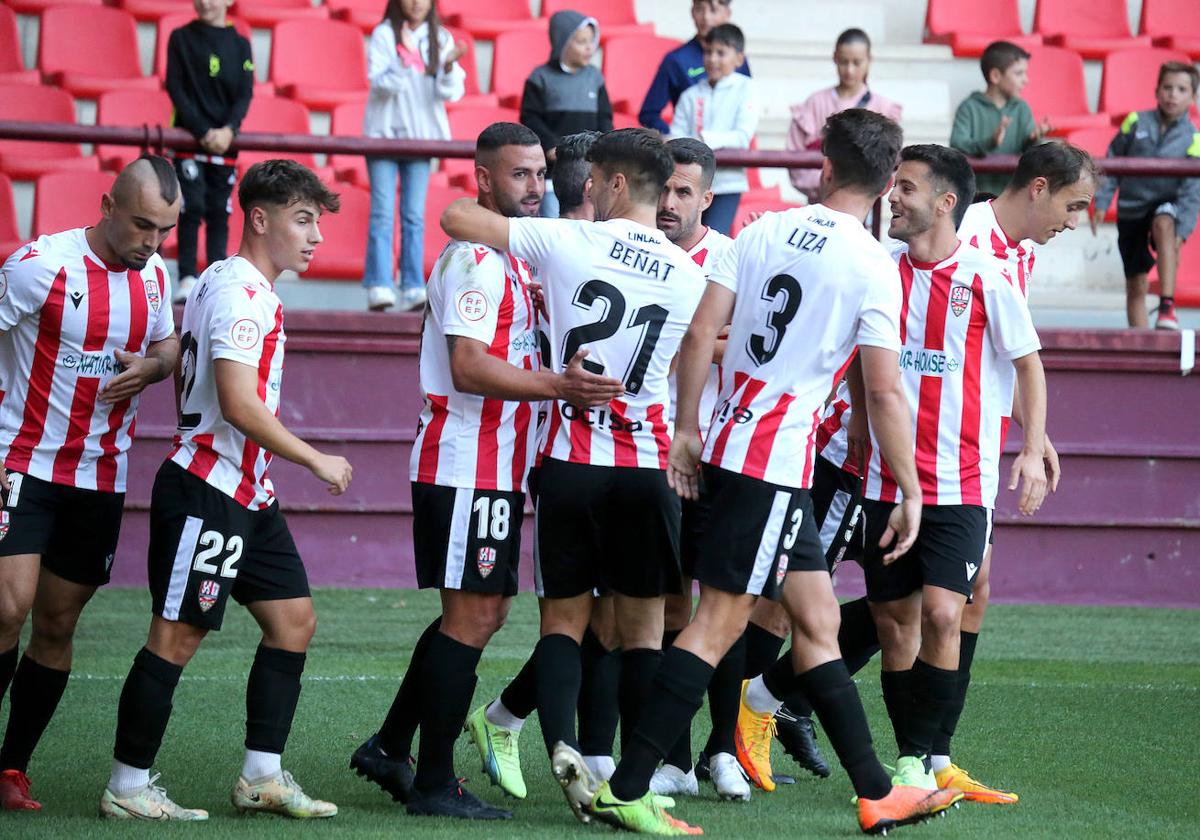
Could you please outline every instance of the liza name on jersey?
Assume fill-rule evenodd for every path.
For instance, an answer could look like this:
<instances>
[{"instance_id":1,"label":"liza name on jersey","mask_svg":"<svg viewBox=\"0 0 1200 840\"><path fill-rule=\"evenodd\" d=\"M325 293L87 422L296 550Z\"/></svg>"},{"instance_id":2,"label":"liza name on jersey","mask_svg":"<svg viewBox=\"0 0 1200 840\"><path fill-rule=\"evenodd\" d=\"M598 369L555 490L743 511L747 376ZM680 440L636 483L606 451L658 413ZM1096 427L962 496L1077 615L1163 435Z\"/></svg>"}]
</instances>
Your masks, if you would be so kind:
<instances>
[{"instance_id":1,"label":"liza name on jersey","mask_svg":"<svg viewBox=\"0 0 1200 840\"><path fill-rule=\"evenodd\" d=\"M815 253L820 253L826 243L827 239L825 235L811 231L806 231L796 227L788 237L787 244L795 249ZM811 221L821 222L815 219Z\"/></svg>"},{"instance_id":2,"label":"liza name on jersey","mask_svg":"<svg viewBox=\"0 0 1200 840\"><path fill-rule=\"evenodd\" d=\"M654 256L648 252L639 248L628 246L615 240L608 256L626 266L641 272L657 280L666 281L674 267L672 263Z\"/></svg>"}]
</instances>

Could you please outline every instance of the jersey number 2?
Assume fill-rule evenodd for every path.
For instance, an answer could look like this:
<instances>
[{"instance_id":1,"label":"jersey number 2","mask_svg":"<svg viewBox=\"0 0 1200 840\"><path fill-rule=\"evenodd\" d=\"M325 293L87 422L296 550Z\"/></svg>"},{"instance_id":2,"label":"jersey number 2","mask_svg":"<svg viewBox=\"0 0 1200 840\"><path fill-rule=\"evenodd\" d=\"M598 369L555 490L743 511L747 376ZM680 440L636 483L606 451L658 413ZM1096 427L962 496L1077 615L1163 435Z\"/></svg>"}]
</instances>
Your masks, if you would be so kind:
<instances>
[{"instance_id":1,"label":"jersey number 2","mask_svg":"<svg viewBox=\"0 0 1200 840\"><path fill-rule=\"evenodd\" d=\"M798 281L790 275L778 274L767 280L760 297L772 305L767 317L766 334L757 331L752 333L747 342L747 351L759 366L764 365L773 359L781 347L786 330L796 315L802 299L802 290Z\"/></svg>"},{"instance_id":2,"label":"jersey number 2","mask_svg":"<svg viewBox=\"0 0 1200 840\"><path fill-rule=\"evenodd\" d=\"M598 299L606 304L601 320L569 329L564 337L563 364L568 364L580 347L586 344L610 338L620 330L624 321L626 302L620 290L611 284L598 279L591 279L580 286L573 300L574 305L589 310ZM636 310L625 326L631 329L642 328L642 336L637 349L625 372L623 379L627 393L639 394L656 344L669 313L667 309L657 304L649 304ZM598 375L605 374L604 366L591 360L585 360L582 364L585 369Z\"/></svg>"}]
</instances>

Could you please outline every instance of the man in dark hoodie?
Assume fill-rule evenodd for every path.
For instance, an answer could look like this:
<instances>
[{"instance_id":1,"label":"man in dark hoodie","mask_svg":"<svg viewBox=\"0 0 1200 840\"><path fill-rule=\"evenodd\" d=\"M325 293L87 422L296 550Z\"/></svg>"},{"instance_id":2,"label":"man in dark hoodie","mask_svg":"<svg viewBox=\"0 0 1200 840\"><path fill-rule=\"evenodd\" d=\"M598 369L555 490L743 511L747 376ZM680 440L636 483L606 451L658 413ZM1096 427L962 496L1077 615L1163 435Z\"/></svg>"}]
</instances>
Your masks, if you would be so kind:
<instances>
[{"instance_id":1,"label":"man in dark hoodie","mask_svg":"<svg viewBox=\"0 0 1200 840\"><path fill-rule=\"evenodd\" d=\"M599 24L595 19L574 11L564 10L552 15L549 27L551 50L549 60L535 69L525 83L519 120L538 135L552 165L552 151L565 136L588 130L607 132L613 129L612 108L601 72L590 64L599 41ZM559 204L550 184L551 170L542 207L542 216L557 217Z\"/></svg>"}]
</instances>

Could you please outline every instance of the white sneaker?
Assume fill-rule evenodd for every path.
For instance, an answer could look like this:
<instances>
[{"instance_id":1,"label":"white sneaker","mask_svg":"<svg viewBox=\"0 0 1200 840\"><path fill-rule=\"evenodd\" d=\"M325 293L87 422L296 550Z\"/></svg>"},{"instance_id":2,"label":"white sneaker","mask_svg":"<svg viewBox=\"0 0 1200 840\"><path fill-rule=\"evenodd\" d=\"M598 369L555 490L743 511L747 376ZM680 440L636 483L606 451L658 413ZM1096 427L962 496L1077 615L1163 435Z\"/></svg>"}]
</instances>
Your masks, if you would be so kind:
<instances>
[{"instance_id":1,"label":"white sneaker","mask_svg":"<svg viewBox=\"0 0 1200 840\"><path fill-rule=\"evenodd\" d=\"M197 283L197 277L189 275L180 279L174 290L172 300L173 304L181 304L185 303L191 291Z\"/></svg>"},{"instance_id":2,"label":"white sneaker","mask_svg":"<svg viewBox=\"0 0 1200 840\"><path fill-rule=\"evenodd\" d=\"M397 299L395 291L389 286L371 286L367 288L368 294L368 309L372 311L383 311L396 305Z\"/></svg>"},{"instance_id":3,"label":"white sneaker","mask_svg":"<svg viewBox=\"0 0 1200 840\"><path fill-rule=\"evenodd\" d=\"M252 783L240 776L231 794L231 802L238 811L243 813L256 811L275 813L299 819L334 817L339 811L335 804L313 798L306 794L288 771L281 771L271 777Z\"/></svg>"},{"instance_id":4,"label":"white sneaker","mask_svg":"<svg viewBox=\"0 0 1200 840\"><path fill-rule=\"evenodd\" d=\"M601 782L610 780L615 770L615 764L614 759L610 756L605 755L603 756L583 756L585 764L595 777Z\"/></svg>"},{"instance_id":5,"label":"white sneaker","mask_svg":"<svg viewBox=\"0 0 1200 840\"><path fill-rule=\"evenodd\" d=\"M421 309L425 306L427 299L426 289L422 286L417 288L403 291L400 309L403 311L412 311Z\"/></svg>"},{"instance_id":6,"label":"white sneaker","mask_svg":"<svg viewBox=\"0 0 1200 840\"><path fill-rule=\"evenodd\" d=\"M200 821L208 819L208 812L204 810L182 808L168 797L164 788L154 785L160 774L155 774L146 785L124 796L118 796L106 787L99 804L99 814L102 818L113 819L136 819L154 821Z\"/></svg>"},{"instance_id":7,"label":"white sneaker","mask_svg":"<svg viewBox=\"0 0 1200 840\"><path fill-rule=\"evenodd\" d=\"M748 801L751 797L751 789L745 773L734 755L722 752L714 755L710 758L710 778L720 799Z\"/></svg>"},{"instance_id":8,"label":"white sneaker","mask_svg":"<svg viewBox=\"0 0 1200 840\"><path fill-rule=\"evenodd\" d=\"M664 764L655 771L650 783L650 791L656 795L665 796L699 796L698 782L693 769L689 769L686 773L673 765Z\"/></svg>"}]
</instances>

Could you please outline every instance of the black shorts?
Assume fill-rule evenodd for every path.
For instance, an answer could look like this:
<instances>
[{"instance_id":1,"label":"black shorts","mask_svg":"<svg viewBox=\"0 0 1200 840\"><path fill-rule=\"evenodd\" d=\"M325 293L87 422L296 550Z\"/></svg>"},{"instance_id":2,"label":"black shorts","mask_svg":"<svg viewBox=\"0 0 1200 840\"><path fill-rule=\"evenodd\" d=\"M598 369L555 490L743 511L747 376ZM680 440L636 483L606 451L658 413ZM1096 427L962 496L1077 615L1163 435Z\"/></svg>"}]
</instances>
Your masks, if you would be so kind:
<instances>
[{"instance_id":1,"label":"black shorts","mask_svg":"<svg viewBox=\"0 0 1200 840\"><path fill-rule=\"evenodd\" d=\"M882 602L902 599L926 585L936 586L970 597L971 593L985 554L992 525L992 510L972 505L928 505L923 508L920 529L913 548L889 565L883 565L882 557L891 549L879 547L878 543L886 529L888 518L895 504L864 499L866 518L866 540L864 565L868 601Z\"/></svg>"},{"instance_id":2,"label":"black shorts","mask_svg":"<svg viewBox=\"0 0 1200 840\"><path fill-rule=\"evenodd\" d=\"M1143 217L1135 218L1122 218L1118 216L1117 224L1118 238L1118 247L1126 277L1147 273L1153 268L1156 262L1151 232L1154 218L1159 215L1175 216L1176 211L1173 204L1165 203Z\"/></svg>"},{"instance_id":3,"label":"black shorts","mask_svg":"<svg viewBox=\"0 0 1200 840\"><path fill-rule=\"evenodd\" d=\"M665 473L658 469L596 466L546 459L542 462L536 511L536 533L534 549L535 587L540 598L568 598L596 590L647 599L681 591L679 556L680 528L680 498L667 484Z\"/></svg>"},{"instance_id":4,"label":"black shorts","mask_svg":"<svg viewBox=\"0 0 1200 840\"><path fill-rule=\"evenodd\" d=\"M818 456L814 473L814 483L811 491L814 513L829 570L832 575L838 563L844 560L852 560L861 564L865 537L865 521L862 504L863 479Z\"/></svg>"},{"instance_id":5,"label":"black shorts","mask_svg":"<svg viewBox=\"0 0 1200 840\"><path fill-rule=\"evenodd\" d=\"M512 596L517 594L521 536L524 508L524 493L518 492L449 487L414 481L411 485L414 517L414 552L418 588L433 588Z\"/></svg>"},{"instance_id":6,"label":"black shorts","mask_svg":"<svg viewBox=\"0 0 1200 840\"><path fill-rule=\"evenodd\" d=\"M699 484L699 498L695 500L681 499L681 524L680 563L682 575L686 578L694 578L697 558L699 554L699 548L711 516L711 504L706 484L701 476Z\"/></svg>"},{"instance_id":7,"label":"black shorts","mask_svg":"<svg viewBox=\"0 0 1200 840\"><path fill-rule=\"evenodd\" d=\"M0 512L0 557L32 554L41 556L41 565L65 580L87 586L100 586L108 583L119 535L125 494L83 489L49 482L22 473L8 473L11 491L4 493L4 504Z\"/></svg>"},{"instance_id":8,"label":"black shorts","mask_svg":"<svg viewBox=\"0 0 1200 840\"><path fill-rule=\"evenodd\" d=\"M819 539L810 491L777 485L705 464L703 474L709 493L711 513L698 555L695 576L702 584L730 593L760 595L778 600L787 571L827 571L827 565Z\"/></svg>"},{"instance_id":9,"label":"black shorts","mask_svg":"<svg viewBox=\"0 0 1200 840\"><path fill-rule=\"evenodd\" d=\"M168 460L159 469L152 489L149 558L149 579L154 615L210 630L219 630L230 594L239 604L308 597L310 593L306 572L278 502L262 510L250 510L173 462Z\"/></svg>"}]
</instances>

